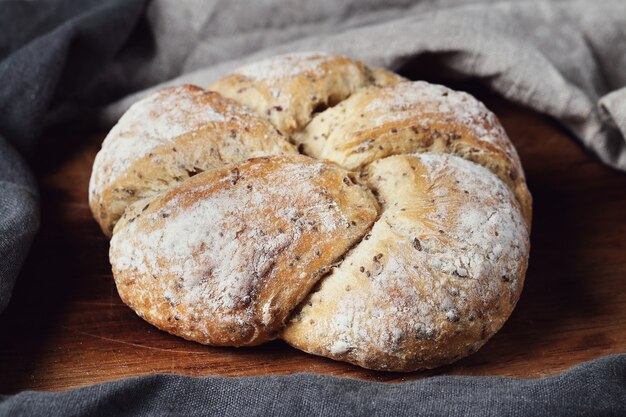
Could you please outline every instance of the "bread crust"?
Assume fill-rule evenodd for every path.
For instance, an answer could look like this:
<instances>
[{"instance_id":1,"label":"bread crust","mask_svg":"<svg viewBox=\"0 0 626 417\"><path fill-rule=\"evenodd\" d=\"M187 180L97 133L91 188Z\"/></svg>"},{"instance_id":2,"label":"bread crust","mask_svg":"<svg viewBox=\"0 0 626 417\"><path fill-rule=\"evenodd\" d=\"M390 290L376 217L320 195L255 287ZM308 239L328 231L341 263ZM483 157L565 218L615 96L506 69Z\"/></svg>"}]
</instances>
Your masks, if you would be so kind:
<instances>
[{"instance_id":1,"label":"bread crust","mask_svg":"<svg viewBox=\"0 0 626 417\"><path fill-rule=\"evenodd\" d=\"M120 298L146 320L165 331L208 345L249 346L279 337L301 350L377 370L408 371L448 364L479 349L505 322L520 296L528 262L532 201L519 157L495 115L471 95L421 81L412 82L385 70L372 68L346 57L317 53L277 56L238 70L211 86L212 93L191 85L165 90L133 106L108 136L95 162L90 185L90 207L105 233L112 234L110 258Z\"/></svg>"},{"instance_id":2,"label":"bread crust","mask_svg":"<svg viewBox=\"0 0 626 417\"><path fill-rule=\"evenodd\" d=\"M517 153L496 116L481 103L467 93L455 91L443 86L418 81L401 83L384 87L372 87L360 90L333 108L319 114L300 132L294 135L294 140L305 153L314 157L333 161L349 169L359 169L376 160L391 155L430 151L455 154L484 166L491 170L514 191L529 225L531 220L532 199L526 185L523 169Z\"/></svg>"},{"instance_id":3,"label":"bread crust","mask_svg":"<svg viewBox=\"0 0 626 417\"><path fill-rule=\"evenodd\" d=\"M143 318L162 330L205 344L234 346L255 345L274 338L287 317L331 265L365 234L377 216L378 204L369 190L352 182L348 172L334 164L297 155L256 158L199 174L151 200L136 203L119 222L111 243L110 258L118 291L122 299Z\"/></svg>"},{"instance_id":4,"label":"bread crust","mask_svg":"<svg viewBox=\"0 0 626 417\"><path fill-rule=\"evenodd\" d=\"M296 150L274 127L235 102L191 84L162 90L134 104L105 138L102 148L96 157L90 181L89 200L92 213L106 235L111 236L113 228L127 207L135 202L158 194L200 172L256 156L276 154L295 154Z\"/></svg>"},{"instance_id":5,"label":"bread crust","mask_svg":"<svg viewBox=\"0 0 626 417\"><path fill-rule=\"evenodd\" d=\"M282 132L286 134L291 134L303 128L311 119L313 115L335 105L366 86L379 85L391 85L404 81L402 77L380 68L371 69L360 62L343 56L320 53L301 53L284 55L263 60L235 70L232 74L212 84L209 88L246 106L268 120Z\"/></svg>"},{"instance_id":6,"label":"bread crust","mask_svg":"<svg viewBox=\"0 0 626 417\"><path fill-rule=\"evenodd\" d=\"M399 155L377 160L366 169L368 185L381 197L383 212L364 241L355 247L304 301L280 336L290 344L304 351L356 364L366 368L396 371L407 371L438 366L452 362L477 350L499 329L510 314L519 297L527 265L528 229L515 197L505 184L485 168L455 156L445 154L425 153L413 155Z\"/></svg>"}]
</instances>

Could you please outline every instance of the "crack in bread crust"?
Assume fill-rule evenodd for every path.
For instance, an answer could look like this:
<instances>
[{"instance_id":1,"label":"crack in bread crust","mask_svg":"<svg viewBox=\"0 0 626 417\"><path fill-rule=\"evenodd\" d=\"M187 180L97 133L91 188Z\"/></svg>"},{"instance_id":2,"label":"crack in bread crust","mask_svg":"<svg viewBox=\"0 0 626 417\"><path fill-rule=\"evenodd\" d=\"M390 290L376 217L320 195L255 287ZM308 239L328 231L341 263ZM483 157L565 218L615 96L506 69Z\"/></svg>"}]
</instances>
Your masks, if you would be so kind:
<instances>
[{"instance_id":1,"label":"crack in bread crust","mask_svg":"<svg viewBox=\"0 0 626 417\"><path fill-rule=\"evenodd\" d=\"M493 172L513 190L529 223L531 216L531 197L526 185L523 170L516 151L496 117L480 102L468 94L417 80L383 87L369 87L360 90L331 109L319 114L301 131L294 135L294 141L304 153L316 158L331 160L348 169L362 169L375 160L392 155L420 152L451 153L484 166Z\"/></svg>"},{"instance_id":2,"label":"crack in bread crust","mask_svg":"<svg viewBox=\"0 0 626 417\"><path fill-rule=\"evenodd\" d=\"M341 56L316 53L302 53L285 55L264 60L236 70L230 75L209 86L210 90L215 91L240 103L268 120L280 131L286 134L291 134L300 130L309 123L315 112L323 108L329 108L349 97L353 93L365 87L375 85L391 85L404 81L402 77L382 69L370 69L360 62Z\"/></svg>"},{"instance_id":3,"label":"crack in bread crust","mask_svg":"<svg viewBox=\"0 0 626 417\"><path fill-rule=\"evenodd\" d=\"M281 336L288 343L308 352L374 369L406 371L437 366L448 363L475 351L500 328L513 309L521 291L527 264L528 230L513 194L501 181L485 168L453 155L423 153L412 155L398 155L375 161L367 169L367 180L371 188L378 191L383 207L382 213L367 238L358 244L303 302Z\"/></svg>"},{"instance_id":4,"label":"crack in bread crust","mask_svg":"<svg viewBox=\"0 0 626 417\"><path fill-rule=\"evenodd\" d=\"M403 371L440 366L476 351L504 324L519 298L527 266L532 201L519 158L496 116L470 95L423 82L411 82L385 70L370 68L347 57L315 53L283 55L241 68L208 88L218 93L187 86L189 94L211 97L209 120L173 121L185 126L174 140L186 151L187 159L172 154L172 138L146 158L136 157L133 174L155 172L145 184L131 177L137 195L114 200L108 207L96 191L92 211L108 233L117 216L126 211L114 230L110 256L118 289L124 301L148 321L179 336L213 345L254 345L279 336L301 350L373 369ZM332 193L342 214L359 218L340 234L311 231L304 240L324 246L323 250L296 245L294 238L283 242L275 234L270 243L251 230L275 227L285 231L275 200L291 210L325 200ZM306 199L303 185L316 182L312 174L301 185L293 185L297 169L286 176L280 164L309 172L314 164L326 167L319 175L327 194ZM251 208L245 216L231 212L214 215L224 204L216 201L217 191L204 192L216 184L230 184L228 202L248 201ZM212 212L213 216L180 215L174 221L171 203L179 193L192 195L180 210ZM247 170L264 165L273 177L256 178L254 191L239 188L252 177ZM204 243L177 247L176 241L197 235L200 229ZM255 155L296 154L288 141L297 145L297 151L319 160L294 155L245 160ZM207 255L207 249L218 247L226 251L216 258ZM237 251L246 254L224 275ZM96 161L92 182L106 166ZM178 224L186 233L172 234L170 228ZM299 263L302 267L296 281L293 266ZM158 153L158 162L149 164L153 153ZM291 193L288 199L278 197L277 192ZM318 217L329 210L318 205Z\"/></svg>"},{"instance_id":5,"label":"crack in bread crust","mask_svg":"<svg viewBox=\"0 0 626 417\"><path fill-rule=\"evenodd\" d=\"M241 163L199 174L152 200L140 202L127 212L119 223L111 243L110 257L118 290L123 300L149 322L164 330L205 344L234 346L255 345L274 338L287 317L331 265L357 240L367 232L377 216L377 202L365 187L344 182L348 172L333 164L298 155L254 158Z\"/></svg>"},{"instance_id":6,"label":"crack in bread crust","mask_svg":"<svg viewBox=\"0 0 626 417\"><path fill-rule=\"evenodd\" d=\"M106 137L101 150L96 157L89 186L89 201L92 212L106 235L110 236L117 221L127 207L136 201L154 196L187 179L195 173L219 167L255 156L296 153L296 151L275 128L235 102L195 86L186 85L165 89L133 105Z\"/></svg>"}]
</instances>

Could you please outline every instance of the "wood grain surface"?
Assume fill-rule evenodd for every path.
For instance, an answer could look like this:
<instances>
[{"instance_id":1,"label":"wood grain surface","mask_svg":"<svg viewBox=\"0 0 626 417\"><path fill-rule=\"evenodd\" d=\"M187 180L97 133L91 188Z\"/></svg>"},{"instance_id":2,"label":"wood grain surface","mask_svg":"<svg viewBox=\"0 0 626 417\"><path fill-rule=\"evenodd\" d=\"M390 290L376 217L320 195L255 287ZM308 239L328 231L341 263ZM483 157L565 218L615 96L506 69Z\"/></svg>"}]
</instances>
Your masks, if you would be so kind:
<instances>
[{"instance_id":1,"label":"wood grain surface","mask_svg":"<svg viewBox=\"0 0 626 417\"><path fill-rule=\"evenodd\" d=\"M196 376L216 375L233 376L313 372L383 381L402 381L433 375L493 375L532 377L554 374L581 362L626 349L626 176L602 165L584 151L556 124L544 117L479 92L479 96L496 112L519 150L535 201L530 263L525 290L515 311L502 330L477 353L452 365L429 371L404 374L375 372L302 353L279 341L253 348L212 348L183 340L160 331L143 321L121 302L116 292L108 260L108 242L92 219L87 202L88 181L93 160L105 134L63 136L53 134L42 144L41 157L35 163L42 199L42 223L40 232L20 277L8 310L0 316L0 393L10 393L25 389L60 390L131 376L158 373L177 373Z\"/></svg>"}]
</instances>

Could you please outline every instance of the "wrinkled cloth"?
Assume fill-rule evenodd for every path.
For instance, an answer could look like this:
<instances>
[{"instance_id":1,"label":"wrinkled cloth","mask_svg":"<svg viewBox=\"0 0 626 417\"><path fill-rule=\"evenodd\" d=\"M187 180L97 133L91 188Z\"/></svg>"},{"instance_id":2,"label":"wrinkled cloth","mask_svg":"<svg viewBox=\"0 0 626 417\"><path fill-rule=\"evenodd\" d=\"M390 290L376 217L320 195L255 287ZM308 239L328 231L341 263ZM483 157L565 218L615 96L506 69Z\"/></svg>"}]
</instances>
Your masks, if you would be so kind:
<instances>
[{"instance_id":1,"label":"wrinkled cloth","mask_svg":"<svg viewBox=\"0 0 626 417\"><path fill-rule=\"evenodd\" d=\"M216 377L198 378L168 375L149 376L117 381L59 393L23 392L15 396L0 398L0 415L13 416L144 416L148 417L171 416L302 416L492 416L496 417L519 416L551 417L602 416L626 416L626 355L607 357L578 366L560 375L538 379L521 379L490 377L464 377L444 376L397 384L379 383L311 374L298 374L283 376L231 378Z\"/></svg>"},{"instance_id":2,"label":"wrinkled cloth","mask_svg":"<svg viewBox=\"0 0 626 417\"><path fill-rule=\"evenodd\" d=\"M153 3L149 11L157 25L155 44L158 54L136 76L138 86L144 78L152 84L167 79L166 83L157 85L150 90L188 82L205 86L241 65L269 56L296 51L322 51L343 54L362 60L369 64L401 71L406 68L416 68L427 58L455 77L478 79L505 98L556 118L604 162L626 171L626 112L626 2L619 0L597 2L581 1L514 1L506 2L430 1L414 2L402 0L375 1L347 0L323 0L295 3L277 0L251 2L244 7L240 1L220 1L209 7L200 0L180 3L162 1ZM142 92L126 98L107 109L102 118L108 124L114 123L128 107L147 92Z\"/></svg>"},{"instance_id":3,"label":"wrinkled cloth","mask_svg":"<svg viewBox=\"0 0 626 417\"><path fill-rule=\"evenodd\" d=\"M75 121L77 115L83 114L85 109L112 98L109 83L100 82L99 72L103 67L115 69L114 63L121 59L118 55L135 28L144 8L145 0L92 0L72 1L67 0L51 2L0 1L0 313L6 308L21 266L26 257L39 225L39 202L37 189L33 175L22 156L31 157L36 154L43 128L55 120Z\"/></svg>"},{"instance_id":4,"label":"wrinkled cloth","mask_svg":"<svg viewBox=\"0 0 626 417\"><path fill-rule=\"evenodd\" d=\"M33 176L24 161L14 149L0 136L0 276L0 312L6 308L20 267L26 256L32 240L39 226L39 202L36 184Z\"/></svg>"},{"instance_id":5,"label":"wrinkled cloth","mask_svg":"<svg viewBox=\"0 0 626 417\"><path fill-rule=\"evenodd\" d=\"M444 80L476 79L507 99L552 116L605 163L626 171L626 1L616 0L601 1L493 1L319 0L313 1L271 0L257 1L227 0L203 1L133 0L59 0L55 1L0 1L0 236L0 312L7 306L14 283L37 229L39 205L36 184L27 162L37 155L43 133L48 128L111 126L132 102L156 88L187 82L205 86L242 64L280 53L311 50L346 54L376 66L387 67L411 78L427 77L422 70L429 67ZM136 378L59 393L25 393L0 398L0 415L307 415L610 415L626 415L626 356L617 355L586 363L561 375L543 379L516 379L481 377L436 377L416 382L390 385L306 374L252 378L191 378L165 375Z\"/></svg>"}]
</instances>

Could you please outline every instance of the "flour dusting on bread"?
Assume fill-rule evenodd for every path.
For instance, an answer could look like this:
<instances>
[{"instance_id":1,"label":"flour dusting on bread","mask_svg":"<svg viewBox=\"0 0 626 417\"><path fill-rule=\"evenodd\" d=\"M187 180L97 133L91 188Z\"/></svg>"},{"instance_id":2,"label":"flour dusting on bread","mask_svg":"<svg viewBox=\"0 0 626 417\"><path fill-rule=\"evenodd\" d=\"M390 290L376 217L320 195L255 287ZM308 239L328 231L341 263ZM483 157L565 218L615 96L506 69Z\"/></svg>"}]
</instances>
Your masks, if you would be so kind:
<instances>
[{"instance_id":1,"label":"flour dusting on bread","mask_svg":"<svg viewBox=\"0 0 626 417\"><path fill-rule=\"evenodd\" d=\"M507 149L512 148L507 140L502 139L507 137L502 127L495 119L495 115L486 108L484 104L465 92L455 91L444 86L421 81L417 81L409 83L390 87L372 93L376 98L365 107L366 113L378 115L375 124L379 125L407 118L418 109L423 120L434 116L448 118L452 121L463 124L473 130L476 138L480 141L489 143Z\"/></svg>"},{"instance_id":2,"label":"flour dusting on bread","mask_svg":"<svg viewBox=\"0 0 626 417\"><path fill-rule=\"evenodd\" d=\"M103 143L103 148L106 152L99 154L110 163L106 176L99 177L101 181L108 183L115 181L119 175L123 173L133 161L147 154L153 149L185 133L196 130L211 123L221 123L229 121L242 115L251 116L250 112L243 107L237 106L227 106L225 111L219 112L205 99L207 95L213 94L197 87L187 86L182 86L161 91L146 98L136 103L127 111L113 128Z\"/></svg>"},{"instance_id":3,"label":"flour dusting on bread","mask_svg":"<svg viewBox=\"0 0 626 417\"><path fill-rule=\"evenodd\" d=\"M343 181L346 173L338 167L301 156L253 159L228 169L201 174L151 202L134 217L124 217L111 242L111 258L120 293L147 299L144 317L163 328L172 314L161 307L166 304L177 311L178 318L191 316L205 327L201 337L183 332L184 336L208 343L220 343L223 331L235 321L256 328L258 333L244 335L240 341L232 334L227 340L234 343L248 344L266 339L321 276L319 270L331 264L370 227L377 214L374 198L358 185L347 186Z\"/></svg>"},{"instance_id":4,"label":"flour dusting on bread","mask_svg":"<svg viewBox=\"0 0 626 417\"><path fill-rule=\"evenodd\" d=\"M233 72L256 80L274 81L299 75L308 72L314 72L319 70L321 63L327 62L332 59L331 55L319 53L304 52L284 55L279 57L274 57L259 61L238 69Z\"/></svg>"},{"instance_id":5,"label":"flour dusting on bread","mask_svg":"<svg viewBox=\"0 0 626 417\"><path fill-rule=\"evenodd\" d=\"M394 156L374 162L368 169L370 185L380 196L383 204L383 213L368 236L347 255L343 263L322 281L320 288L309 296L283 333L283 338L295 346L309 352L351 362L372 369L409 370L452 361L477 349L499 328L513 307L523 283L528 247L528 230L514 197L506 185L485 168L455 156L426 153L407 156Z\"/></svg>"},{"instance_id":6,"label":"flour dusting on bread","mask_svg":"<svg viewBox=\"0 0 626 417\"><path fill-rule=\"evenodd\" d=\"M190 85L166 90L135 104L108 135L95 162L90 189L90 206L105 232L114 231L109 254L119 295L140 316L161 329L200 343L223 346L248 346L279 338L302 350L376 370L408 371L447 364L474 352L501 328L519 299L528 263L531 203L519 157L496 116L471 95L421 81L411 82L394 74L339 55L304 53L273 57L239 69L210 86L212 93Z\"/></svg>"}]
</instances>

